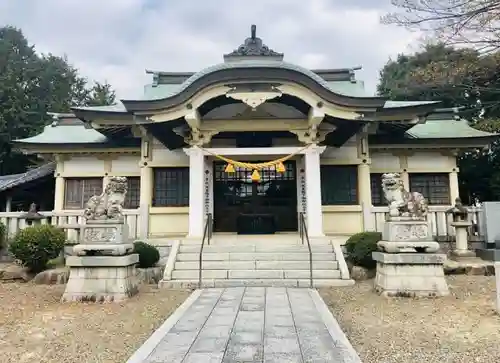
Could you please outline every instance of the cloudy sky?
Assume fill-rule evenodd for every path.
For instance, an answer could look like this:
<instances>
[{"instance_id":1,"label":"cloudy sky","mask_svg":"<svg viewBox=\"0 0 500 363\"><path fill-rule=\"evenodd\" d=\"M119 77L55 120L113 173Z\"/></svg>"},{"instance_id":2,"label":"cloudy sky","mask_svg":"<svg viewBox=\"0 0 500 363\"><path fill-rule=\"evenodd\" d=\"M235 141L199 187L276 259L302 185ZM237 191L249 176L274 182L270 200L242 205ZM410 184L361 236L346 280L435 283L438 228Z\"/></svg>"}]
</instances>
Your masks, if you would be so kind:
<instances>
[{"instance_id":1,"label":"cloudy sky","mask_svg":"<svg viewBox=\"0 0 500 363\"><path fill-rule=\"evenodd\" d=\"M389 0L127 0L0 0L0 25L13 25L22 29L29 41L34 44L39 52L65 55L89 79L110 82L117 91L120 98L132 98L141 94L143 85L149 81L144 69L171 71L195 71L222 61L222 54L232 51L249 35L251 23L257 24L257 33L271 49L285 53L285 60L310 68L341 68L362 65L364 70L358 72L358 77L365 80L367 89L374 92L380 69L390 57L409 50L416 50L418 35L397 27L380 25L379 17L392 7Z\"/></svg>"}]
</instances>

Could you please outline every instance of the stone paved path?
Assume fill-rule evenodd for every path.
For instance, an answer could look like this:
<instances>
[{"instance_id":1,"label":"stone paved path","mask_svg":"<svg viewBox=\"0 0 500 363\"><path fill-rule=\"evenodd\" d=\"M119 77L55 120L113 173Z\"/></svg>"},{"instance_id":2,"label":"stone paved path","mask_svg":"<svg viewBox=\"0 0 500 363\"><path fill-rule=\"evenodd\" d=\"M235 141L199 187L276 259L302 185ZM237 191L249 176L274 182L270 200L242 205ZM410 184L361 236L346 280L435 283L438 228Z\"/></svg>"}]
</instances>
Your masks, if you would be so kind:
<instances>
[{"instance_id":1,"label":"stone paved path","mask_svg":"<svg viewBox=\"0 0 500 363\"><path fill-rule=\"evenodd\" d=\"M196 290L186 301L149 339L126 363L188 363L275 362L304 363L337 362L360 362L359 358L316 290L290 288L237 287L233 288Z\"/></svg>"}]
</instances>

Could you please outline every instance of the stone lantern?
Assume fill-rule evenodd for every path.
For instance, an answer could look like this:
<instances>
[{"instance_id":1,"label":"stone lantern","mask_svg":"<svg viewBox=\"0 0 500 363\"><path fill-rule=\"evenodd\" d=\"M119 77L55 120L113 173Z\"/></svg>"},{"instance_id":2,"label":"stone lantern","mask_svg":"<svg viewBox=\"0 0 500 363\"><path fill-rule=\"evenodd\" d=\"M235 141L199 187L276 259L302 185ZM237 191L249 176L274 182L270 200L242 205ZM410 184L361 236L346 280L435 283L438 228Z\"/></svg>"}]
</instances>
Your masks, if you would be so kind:
<instances>
[{"instance_id":1,"label":"stone lantern","mask_svg":"<svg viewBox=\"0 0 500 363\"><path fill-rule=\"evenodd\" d=\"M23 214L21 217L25 219L28 226L31 226L35 224L40 224L40 221L46 217L37 212L37 207L35 203L31 203L30 207L27 213Z\"/></svg>"},{"instance_id":2,"label":"stone lantern","mask_svg":"<svg viewBox=\"0 0 500 363\"><path fill-rule=\"evenodd\" d=\"M456 198L454 206L446 211L446 214L451 215L453 220L450 224L455 228L455 232L456 240L455 248L452 252L451 259L458 261L471 259L476 258L475 252L468 249L468 229L473 225L468 219L468 212L467 208L463 205L460 198Z\"/></svg>"}]
</instances>

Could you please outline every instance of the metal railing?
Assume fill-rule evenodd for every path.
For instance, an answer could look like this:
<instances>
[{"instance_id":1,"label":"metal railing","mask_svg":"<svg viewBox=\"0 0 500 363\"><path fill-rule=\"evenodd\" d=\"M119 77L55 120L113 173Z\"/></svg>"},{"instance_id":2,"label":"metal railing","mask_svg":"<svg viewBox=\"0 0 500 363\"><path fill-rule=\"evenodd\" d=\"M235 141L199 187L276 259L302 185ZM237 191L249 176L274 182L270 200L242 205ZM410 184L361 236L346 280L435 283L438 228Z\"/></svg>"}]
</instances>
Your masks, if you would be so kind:
<instances>
[{"instance_id":1,"label":"metal railing","mask_svg":"<svg viewBox=\"0 0 500 363\"><path fill-rule=\"evenodd\" d=\"M309 263L310 283L310 287L313 288L313 273L312 256L312 252L309 238L305 219L304 214L302 211L300 214L299 212L299 232L302 244L304 244L304 240L307 241L308 248L309 254Z\"/></svg>"},{"instance_id":2,"label":"metal railing","mask_svg":"<svg viewBox=\"0 0 500 363\"><path fill-rule=\"evenodd\" d=\"M207 217L204 229L203 237L200 249L199 256L199 278L198 285L200 289L202 286L202 259L205 240L207 240L207 244L210 245L210 240L212 236L213 222L212 214L211 213L207 213L206 215Z\"/></svg>"}]
</instances>

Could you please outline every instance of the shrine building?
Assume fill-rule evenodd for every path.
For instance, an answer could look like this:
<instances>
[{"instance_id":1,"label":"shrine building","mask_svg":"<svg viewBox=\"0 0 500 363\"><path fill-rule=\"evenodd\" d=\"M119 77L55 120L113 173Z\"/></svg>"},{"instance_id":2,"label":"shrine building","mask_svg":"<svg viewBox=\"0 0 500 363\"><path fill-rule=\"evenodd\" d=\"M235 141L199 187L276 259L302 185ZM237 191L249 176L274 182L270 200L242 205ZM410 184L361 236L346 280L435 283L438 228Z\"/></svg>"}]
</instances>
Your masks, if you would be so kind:
<instances>
[{"instance_id":1,"label":"shrine building","mask_svg":"<svg viewBox=\"0 0 500 363\"><path fill-rule=\"evenodd\" d=\"M143 98L122 101L112 106L92 107L74 107L71 114L54 114L54 120L39 135L15 141L16 147L54 161L55 189L54 212L83 210L90 196L101 193L109 176L124 176L129 178L125 209L139 211L139 238L178 236L201 239L208 214L213 215L213 233L250 234L298 233L300 217L304 216L309 236L348 235L362 231L377 230L372 208L384 205L380 182L381 174L387 172L401 172L406 189L423 193L431 206L449 206L458 195L459 173L455 157L460 150L487 146L497 135L474 129L453 110L446 110L436 101L393 101L366 93L363 82L355 77L356 68L311 70L285 61L284 56L265 45L252 27L251 35L235 50L223 56L223 62L195 72L149 71L151 82L145 86Z\"/></svg>"}]
</instances>

